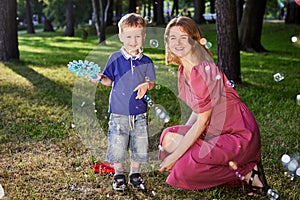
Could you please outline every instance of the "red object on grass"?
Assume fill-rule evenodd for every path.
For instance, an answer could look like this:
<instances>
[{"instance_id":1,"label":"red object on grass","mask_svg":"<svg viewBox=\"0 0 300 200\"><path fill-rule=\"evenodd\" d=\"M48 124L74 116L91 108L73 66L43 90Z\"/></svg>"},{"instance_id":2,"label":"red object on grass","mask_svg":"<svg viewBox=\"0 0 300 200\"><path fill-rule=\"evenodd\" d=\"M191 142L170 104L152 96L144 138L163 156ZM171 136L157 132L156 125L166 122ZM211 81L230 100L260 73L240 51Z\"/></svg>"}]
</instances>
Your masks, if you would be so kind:
<instances>
[{"instance_id":1,"label":"red object on grass","mask_svg":"<svg viewBox=\"0 0 300 200\"><path fill-rule=\"evenodd\" d=\"M93 164L92 167L94 169L95 173L112 173L116 172L114 170L113 164L109 163L95 163L97 164Z\"/></svg>"}]
</instances>

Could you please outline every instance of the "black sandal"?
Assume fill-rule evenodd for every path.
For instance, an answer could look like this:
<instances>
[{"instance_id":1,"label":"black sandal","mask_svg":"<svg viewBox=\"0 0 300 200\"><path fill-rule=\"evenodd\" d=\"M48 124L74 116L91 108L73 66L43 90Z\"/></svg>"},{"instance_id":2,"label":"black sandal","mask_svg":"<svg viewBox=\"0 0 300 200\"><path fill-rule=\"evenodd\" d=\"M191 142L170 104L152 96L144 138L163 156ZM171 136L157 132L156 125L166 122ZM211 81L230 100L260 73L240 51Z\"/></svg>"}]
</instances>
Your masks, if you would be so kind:
<instances>
[{"instance_id":1,"label":"black sandal","mask_svg":"<svg viewBox=\"0 0 300 200\"><path fill-rule=\"evenodd\" d=\"M257 170L253 169L252 170L251 178L250 179L248 185L249 183L250 189L251 191L254 195L250 195L248 196L252 196L256 195L255 194L260 196L264 196L268 194L268 190L270 189L270 186L269 186L265 177L264 171L263 168L261 161L260 160L257 164ZM264 187L260 187L252 185L254 180L255 175L257 175L263 186Z\"/></svg>"}]
</instances>

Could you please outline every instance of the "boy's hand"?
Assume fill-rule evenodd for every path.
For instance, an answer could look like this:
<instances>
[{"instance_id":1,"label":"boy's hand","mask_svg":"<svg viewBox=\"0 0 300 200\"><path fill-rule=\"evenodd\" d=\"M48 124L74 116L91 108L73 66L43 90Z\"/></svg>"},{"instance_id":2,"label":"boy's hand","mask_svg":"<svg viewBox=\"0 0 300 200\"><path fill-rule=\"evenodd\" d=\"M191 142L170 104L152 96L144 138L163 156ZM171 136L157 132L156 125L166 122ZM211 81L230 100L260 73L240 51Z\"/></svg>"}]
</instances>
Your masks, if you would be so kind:
<instances>
[{"instance_id":1,"label":"boy's hand","mask_svg":"<svg viewBox=\"0 0 300 200\"><path fill-rule=\"evenodd\" d=\"M144 82L146 83L143 83L137 86L134 90L134 91L138 91L137 94L136 99L140 99L143 98L143 97L146 93L149 88L149 82Z\"/></svg>"},{"instance_id":2,"label":"boy's hand","mask_svg":"<svg viewBox=\"0 0 300 200\"><path fill-rule=\"evenodd\" d=\"M88 80L91 82L96 83L101 81L103 75L102 74L98 74L96 75L97 77L96 78L90 77L88 77Z\"/></svg>"}]
</instances>

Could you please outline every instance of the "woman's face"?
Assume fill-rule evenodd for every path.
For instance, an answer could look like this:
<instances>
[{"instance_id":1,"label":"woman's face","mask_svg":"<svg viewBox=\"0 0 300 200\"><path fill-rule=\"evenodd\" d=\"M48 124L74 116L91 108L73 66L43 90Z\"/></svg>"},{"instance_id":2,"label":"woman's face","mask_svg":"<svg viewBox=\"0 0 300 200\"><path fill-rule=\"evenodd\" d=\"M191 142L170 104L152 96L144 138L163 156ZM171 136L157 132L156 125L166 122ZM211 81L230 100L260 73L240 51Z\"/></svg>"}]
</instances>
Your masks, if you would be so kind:
<instances>
[{"instance_id":1,"label":"woman's face","mask_svg":"<svg viewBox=\"0 0 300 200\"><path fill-rule=\"evenodd\" d=\"M187 33L183 31L182 32L182 28L178 26L174 26L170 28L170 30L168 38L168 46L171 52L173 53L180 58L180 59L185 57L192 52L192 43L191 39Z\"/></svg>"}]
</instances>

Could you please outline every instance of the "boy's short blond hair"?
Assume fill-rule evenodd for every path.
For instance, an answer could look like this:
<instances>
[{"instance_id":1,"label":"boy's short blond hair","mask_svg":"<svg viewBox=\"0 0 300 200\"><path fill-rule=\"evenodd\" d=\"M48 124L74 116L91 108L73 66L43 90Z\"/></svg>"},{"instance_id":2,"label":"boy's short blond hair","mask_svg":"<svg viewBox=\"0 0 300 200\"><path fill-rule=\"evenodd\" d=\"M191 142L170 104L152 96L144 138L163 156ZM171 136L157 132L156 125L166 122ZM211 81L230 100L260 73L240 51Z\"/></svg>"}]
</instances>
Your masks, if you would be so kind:
<instances>
[{"instance_id":1,"label":"boy's short blond hair","mask_svg":"<svg viewBox=\"0 0 300 200\"><path fill-rule=\"evenodd\" d=\"M128 13L122 17L118 23L119 31L119 33L122 33L124 28L129 27L145 28L146 26L146 22L144 18L142 16L135 13Z\"/></svg>"}]
</instances>

